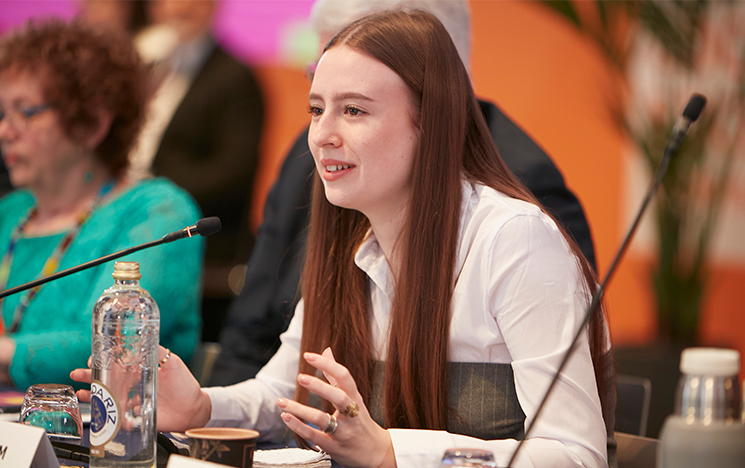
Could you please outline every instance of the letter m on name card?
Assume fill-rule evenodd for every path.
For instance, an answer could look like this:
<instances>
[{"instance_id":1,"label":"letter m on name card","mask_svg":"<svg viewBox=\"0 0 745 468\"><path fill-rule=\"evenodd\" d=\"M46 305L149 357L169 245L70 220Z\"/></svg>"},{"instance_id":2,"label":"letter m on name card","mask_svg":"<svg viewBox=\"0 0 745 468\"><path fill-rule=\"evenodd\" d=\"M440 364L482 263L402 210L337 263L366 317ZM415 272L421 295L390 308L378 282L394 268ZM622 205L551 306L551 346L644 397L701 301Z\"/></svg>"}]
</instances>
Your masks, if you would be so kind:
<instances>
[{"instance_id":1,"label":"letter m on name card","mask_svg":"<svg viewBox=\"0 0 745 468\"><path fill-rule=\"evenodd\" d=\"M0 422L0 468L59 468L59 463L54 453L45 431L41 428L8 422Z\"/></svg>"}]
</instances>

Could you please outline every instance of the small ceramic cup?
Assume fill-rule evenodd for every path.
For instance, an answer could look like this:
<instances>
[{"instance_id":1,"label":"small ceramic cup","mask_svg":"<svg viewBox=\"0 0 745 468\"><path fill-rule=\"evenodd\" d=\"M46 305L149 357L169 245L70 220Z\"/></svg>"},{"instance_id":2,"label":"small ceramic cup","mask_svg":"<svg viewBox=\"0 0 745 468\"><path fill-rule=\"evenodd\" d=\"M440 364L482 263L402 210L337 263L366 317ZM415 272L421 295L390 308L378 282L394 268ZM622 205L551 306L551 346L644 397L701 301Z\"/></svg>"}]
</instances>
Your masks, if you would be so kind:
<instances>
[{"instance_id":1,"label":"small ceramic cup","mask_svg":"<svg viewBox=\"0 0 745 468\"><path fill-rule=\"evenodd\" d=\"M260 434L256 431L247 429L237 428L210 427L187 430L186 435L189 439L189 449L190 457L229 466L240 468L251 468L257 439Z\"/></svg>"}]
</instances>

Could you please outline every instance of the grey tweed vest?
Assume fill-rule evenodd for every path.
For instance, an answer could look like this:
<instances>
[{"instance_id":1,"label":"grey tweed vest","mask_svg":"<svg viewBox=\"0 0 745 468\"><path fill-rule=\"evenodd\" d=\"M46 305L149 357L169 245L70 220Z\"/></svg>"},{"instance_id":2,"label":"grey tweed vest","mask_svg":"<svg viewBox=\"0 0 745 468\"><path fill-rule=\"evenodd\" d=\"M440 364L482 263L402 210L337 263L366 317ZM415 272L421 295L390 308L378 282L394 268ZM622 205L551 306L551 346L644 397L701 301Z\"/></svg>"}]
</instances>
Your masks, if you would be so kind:
<instances>
[{"instance_id":1,"label":"grey tweed vest","mask_svg":"<svg viewBox=\"0 0 745 468\"><path fill-rule=\"evenodd\" d=\"M512 367L508 364L450 362L449 373L448 431L487 440L512 438L522 439L524 435L524 423L525 417L517 398ZM368 409L373 419L384 428L384 362L376 362L372 393Z\"/></svg>"}]
</instances>

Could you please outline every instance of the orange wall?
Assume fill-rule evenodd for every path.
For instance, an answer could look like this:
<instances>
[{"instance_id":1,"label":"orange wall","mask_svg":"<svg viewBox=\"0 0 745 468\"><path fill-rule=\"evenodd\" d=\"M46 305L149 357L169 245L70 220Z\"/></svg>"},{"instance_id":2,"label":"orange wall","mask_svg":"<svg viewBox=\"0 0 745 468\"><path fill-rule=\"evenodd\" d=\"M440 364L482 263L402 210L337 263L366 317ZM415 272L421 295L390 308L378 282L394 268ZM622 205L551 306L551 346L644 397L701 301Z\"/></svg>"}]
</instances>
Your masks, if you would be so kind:
<instances>
[{"instance_id":1,"label":"orange wall","mask_svg":"<svg viewBox=\"0 0 745 468\"><path fill-rule=\"evenodd\" d=\"M623 211L625 205L624 182L624 139L608 116L608 103L622 94L621 82L609 70L600 51L564 20L541 5L533 2L472 0L474 40L472 62L473 82L478 95L496 102L547 150L564 174L567 184L579 197L585 209L593 234L600 273L604 274L626 229ZM264 67L257 71L267 99L267 130L262 147L264 158L256 192L256 206L261 206L289 145L309 119L305 111L309 86L301 71L279 67ZM617 344L642 344L654 340L656 329L653 295L649 286L649 275L652 259L632 251L621 263L607 293L612 334ZM735 347L745 356L745 269L742 265L716 266L712 267L710 295L707 297L701 330L704 342ZM259 224L261 210L255 210L254 227Z\"/></svg>"}]
</instances>

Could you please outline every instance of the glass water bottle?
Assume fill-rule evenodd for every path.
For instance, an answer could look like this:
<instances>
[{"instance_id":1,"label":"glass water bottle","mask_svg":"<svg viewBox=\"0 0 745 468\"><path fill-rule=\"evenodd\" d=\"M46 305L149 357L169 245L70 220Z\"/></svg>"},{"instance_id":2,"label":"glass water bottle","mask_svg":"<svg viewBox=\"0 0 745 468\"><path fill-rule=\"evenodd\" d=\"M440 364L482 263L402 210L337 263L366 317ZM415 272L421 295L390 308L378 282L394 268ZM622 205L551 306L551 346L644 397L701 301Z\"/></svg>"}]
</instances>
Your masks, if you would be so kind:
<instances>
[{"instance_id":1,"label":"glass water bottle","mask_svg":"<svg viewBox=\"0 0 745 468\"><path fill-rule=\"evenodd\" d=\"M149 293L139 285L139 264L135 262L117 262L113 273L114 285L105 290L95 305L93 312L90 456L90 467L154 467L156 462L156 407L159 336L159 309Z\"/></svg>"}]
</instances>

